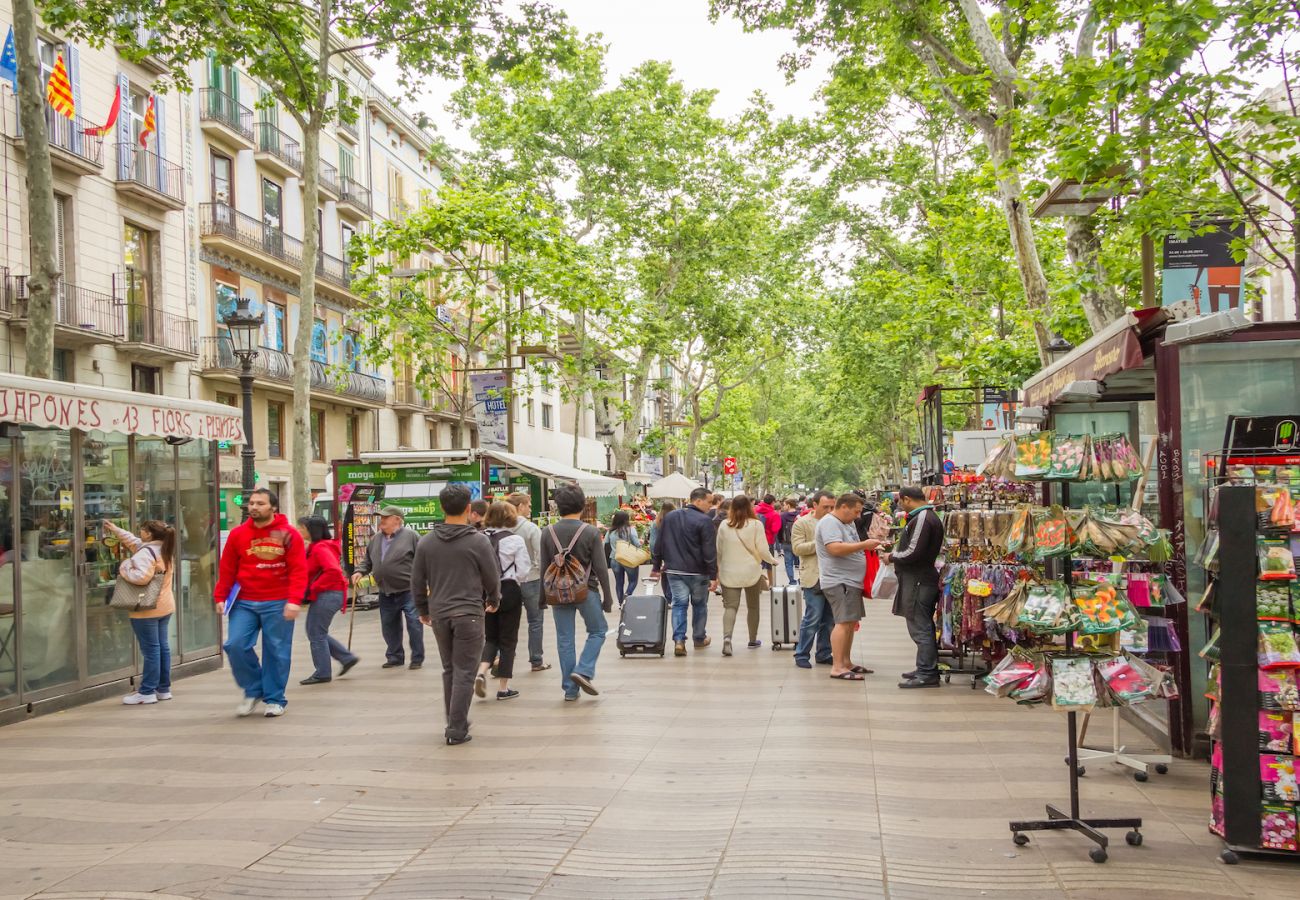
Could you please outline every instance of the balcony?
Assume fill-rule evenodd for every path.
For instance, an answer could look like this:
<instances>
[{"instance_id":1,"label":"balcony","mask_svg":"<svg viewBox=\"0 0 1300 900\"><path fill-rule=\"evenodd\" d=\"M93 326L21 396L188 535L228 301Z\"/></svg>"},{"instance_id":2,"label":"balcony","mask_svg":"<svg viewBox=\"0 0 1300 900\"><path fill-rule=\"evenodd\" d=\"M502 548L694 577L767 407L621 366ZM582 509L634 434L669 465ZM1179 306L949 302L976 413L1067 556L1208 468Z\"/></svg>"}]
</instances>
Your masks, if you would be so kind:
<instances>
[{"instance_id":1,"label":"balcony","mask_svg":"<svg viewBox=\"0 0 1300 900\"><path fill-rule=\"evenodd\" d=\"M222 91L212 88L202 88L200 92L200 124L205 134L235 150L255 148L255 139L253 126L254 118L253 111Z\"/></svg>"},{"instance_id":2,"label":"balcony","mask_svg":"<svg viewBox=\"0 0 1300 900\"><path fill-rule=\"evenodd\" d=\"M340 194L339 174L337 168L330 164L321 161L318 184L320 192L327 197L337 200Z\"/></svg>"},{"instance_id":3,"label":"balcony","mask_svg":"<svg viewBox=\"0 0 1300 900\"><path fill-rule=\"evenodd\" d=\"M300 145L271 122L260 121L255 124L255 159L268 169L284 177L300 177L303 171L303 165Z\"/></svg>"},{"instance_id":4,"label":"balcony","mask_svg":"<svg viewBox=\"0 0 1300 900\"><path fill-rule=\"evenodd\" d=\"M83 133L87 129L95 128L95 124L78 117L68 119L47 105L44 111L52 166L73 175L99 174L103 169L103 137ZM24 144L21 123L17 110L17 98L15 98L16 145L21 148Z\"/></svg>"},{"instance_id":5,"label":"balcony","mask_svg":"<svg viewBox=\"0 0 1300 900\"><path fill-rule=\"evenodd\" d=\"M403 379L394 383L393 401L392 407L395 411L404 412L417 412L430 409L432 405L429 393L419 388L413 381Z\"/></svg>"},{"instance_id":6,"label":"balcony","mask_svg":"<svg viewBox=\"0 0 1300 900\"><path fill-rule=\"evenodd\" d=\"M181 167L162 158L153 152L131 143L117 143L118 165L116 185L119 194L136 199L150 206L164 210L184 210L184 171Z\"/></svg>"},{"instance_id":7,"label":"balcony","mask_svg":"<svg viewBox=\"0 0 1300 900\"><path fill-rule=\"evenodd\" d=\"M373 214L373 209L370 190L351 177L345 175L341 177L337 208L340 215L348 216L358 220L370 218Z\"/></svg>"},{"instance_id":8,"label":"balcony","mask_svg":"<svg viewBox=\"0 0 1300 900\"><path fill-rule=\"evenodd\" d=\"M317 276L325 283L342 289L346 291L350 289L351 275L349 264L344 260L323 253L318 256Z\"/></svg>"},{"instance_id":9,"label":"balcony","mask_svg":"<svg viewBox=\"0 0 1300 900\"><path fill-rule=\"evenodd\" d=\"M227 204L215 202L200 204L200 235L204 242L221 246L229 252L245 256L252 250L262 261L274 264L286 278L296 279L300 277L304 254L303 242L286 234L280 229L237 211ZM316 272L321 284L347 293L352 279L348 264L344 260L322 253L317 256Z\"/></svg>"},{"instance_id":10,"label":"balcony","mask_svg":"<svg viewBox=\"0 0 1300 900\"><path fill-rule=\"evenodd\" d=\"M134 352L154 358L163 358L179 361L194 359L197 355L196 340L196 324L194 320L155 308L143 302L128 302L121 304L125 326L124 342L118 348L124 351Z\"/></svg>"},{"instance_id":11,"label":"balcony","mask_svg":"<svg viewBox=\"0 0 1300 900\"><path fill-rule=\"evenodd\" d=\"M340 119L339 123L339 128L354 139L359 140L359 133L358 122L347 122Z\"/></svg>"},{"instance_id":12,"label":"balcony","mask_svg":"<svg viewBox=\"0 0 1300 900\"><path fill-rule=\"evenodd\" d=\"M56 345L68 347L82 347L115 342L123 335L122 320L117 301L113 296L77 286L60 280L54 286L53 297ZM11 276L12 285L7 285L4 293L13 306L13 325L25 328L29 315L29 296L27 286L27 276Z\"/></svg>"},{"instance_id":13,"label":"balcony","mask_svg":"<svg viewBox=\"0 0 1300 900\"><path fill-rule=\"evenodd\" d=\"M310 362L312 392L318 399L369 407L384 406L387 401L387 385L382 378L358 372L339 372L326 364L314 360ZM240 364L229 337L220 336L201 338L200 367L205 374L221 378L238 379ZM275 385L291 385L293 374L293 356L283 351L261 347L253 361L253 373L256 380Z\"/></svg>"}]
</instances>

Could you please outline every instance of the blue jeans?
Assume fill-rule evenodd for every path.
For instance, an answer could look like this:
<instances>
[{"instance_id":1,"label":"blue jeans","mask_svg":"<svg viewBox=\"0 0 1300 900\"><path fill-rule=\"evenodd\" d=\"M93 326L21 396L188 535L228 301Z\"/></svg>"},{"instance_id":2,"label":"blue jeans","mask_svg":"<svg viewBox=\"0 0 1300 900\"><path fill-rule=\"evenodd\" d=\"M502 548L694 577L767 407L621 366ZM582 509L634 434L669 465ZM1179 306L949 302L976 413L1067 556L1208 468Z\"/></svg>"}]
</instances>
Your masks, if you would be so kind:
<instances>
[{"instance_id":1,"label":"blue jeans","mask_svg":"<svg viewBox=\"0 0 1300 900\"><path fill-rule=\"evenodd\" d=\"M130 618L131 625L140 647L142 662L142 672L138 692L143 695L153 695L159 692L171 692L171 657L168 639L168 625L171 618L171 614L156 618Z\"/></svg>"},{"instance_id":2,"label":"blue jeans","mask_svg":"<svg viewBox=\"0 0 1300 900\"><path fill-rule=\"evenodd\" d=\"M236 682L246 697L259 699L269 704L286 705L285 693L290 670L294 622L284 618L285 601L252 601L236 600L229 615L227 638L223 646ZM262 639L262 659L260 663L255 648L259 631Z\"/></svg>"},{"instance_id":3,"label":"blue jeans","mask_svg":"<svg viewBox=\"0 0 1300 900\"><path fill-rule=\"evenodd\" d=\"M785 570L787 575L787 583L793 585L797 583L796 569L797 559L793 551L792 544L788 542L780 542L777 546L784 559Z\"/></svg>"},{"instance_id":4,"label":"blue jeans","mask_svg":"<svg viewBox=\"0 0 1300 900\"><path fill-rule=\"evenodd\" d=\"M708 591L710 580L708 576L700 575L687 575L665 574L672 602L673 642L684 642L686 637L687 617L687 606L692 608L692 626L693 638L696 643L704 640L707 635Z\"/></svg>"},{"instance_id":5,"label":"blue jeans","mask_svg":"<svg viewBox=\"0 0 1300 900\"><path fill-rule=\"evenodd\" d=\"M341 643L329 635L330 624L341 608L343 600L343 591L322 591L317 598L307 605L306 630L311 652L315 677L325 679L332 678L331 658L345 664L358 658Z\"/></svg>"},{"instance_id":6,"label":"blue jeans","mask_svg":"<svg viewBox=\"0 0 1300 900\"><path fill-rule=\"evenodd\" d=\"M411 650L411 663L423 663L425 654L423 626L419 620L411 593L407 591L390 594L379 592L379 609L382 634L387 645L386 658L388 662L400 664L406 659L402 640L403 618Z\"/></svg>"},{"instance_id":7,"label":"blue jeans","mask_svg":"<svg viewBox=\"0 0 1300 900\"><path fill-rule=\"evenodd\" d=\"M618 603L622 605L627 595L634 594L638 581L639 569L626 567L614 560L609 566L613 570Z\"/></svg>"},{"instance_id":8,"label":"blue jeans","mask_svg":"<svg viewBox=\"0 0 1300 900\"><path fill-rule=\"evenodd\" d=\"M607 623L602 609L599 592L592 589L584 603L552 606L563 689L566 695L575 696L578 689L570 679L570 675L576 672L590 679L595 677L595 666L606 637ZM576 617L580 612L586 628L587 636L580 659L576 655Z\"/></svg>"},{"instance_id":9,"label":"blue jeans","mask_svg":"<svg viewBox=\"0 0 1300 900\"><path fill-rule=\"evenodd\" d=\"M831 661L832 653L830 639L833 623L833 616L826 596L818 586L802 588L805 607L794 655L796 661L809 661L815 638L818 662Z\"/></svg>"},{"instance_id":10,"label":"blue jeans","mask_svg":"<svg viewBox=\"0 0 1300 900\"><path fill-rule=\"evenodd\" d=\"M529 660L534 667L543 664L543 633L544 611L540 606L541 590L541 579L521 583L520 588L527 619Z\"/></svg>"}]
</instances>

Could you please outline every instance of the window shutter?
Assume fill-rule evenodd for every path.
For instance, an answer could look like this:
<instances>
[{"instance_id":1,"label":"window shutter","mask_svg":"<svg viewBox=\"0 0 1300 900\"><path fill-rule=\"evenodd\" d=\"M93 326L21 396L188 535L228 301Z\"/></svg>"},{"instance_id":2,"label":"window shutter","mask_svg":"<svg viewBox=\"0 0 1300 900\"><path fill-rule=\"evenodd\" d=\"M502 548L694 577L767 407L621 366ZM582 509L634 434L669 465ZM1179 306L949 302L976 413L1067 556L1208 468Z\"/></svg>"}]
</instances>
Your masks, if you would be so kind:
<instances>
[{"instance_id":1,"label":"window shutter","mask_svg":"<svg viewBox=\"0 0 1300 900\"><path fill-rule=\"evenodd\" d=\"M158 190L169 194L167 181L166 160L166 115L164 97L154 94L156 124L157 180ZM175 186L180 189L182 185Z\"/></svg>"},{"instance_id":2,"label":"window shutter","mask_svg":"<svg viewBox=\"0 0 1300 900\"><path fill-rule=\"evenodd\" d=\"M69 129L72 150L77 153L82 152L83 137L78 119L83 118L83 110L80 83L80 71L79 52L73 44L69 43L65 45L65 58L72 90L73 99L77 118L67 125Z\"/></svg>"},{"instance_id":3,"label":"window shutter","mask_svg":"<svg viewBox=\"0 0 1300 900\"><path fill-rule=\"evenodd\" d=\"M117 180L124 181L131 178L134 155L133 150L131 128L131 96L129 79L123 72L117 75L117 83L121 98L122 107L119 114L116 126L117 162L118 167Z\"/></svg>"}]
</instances>

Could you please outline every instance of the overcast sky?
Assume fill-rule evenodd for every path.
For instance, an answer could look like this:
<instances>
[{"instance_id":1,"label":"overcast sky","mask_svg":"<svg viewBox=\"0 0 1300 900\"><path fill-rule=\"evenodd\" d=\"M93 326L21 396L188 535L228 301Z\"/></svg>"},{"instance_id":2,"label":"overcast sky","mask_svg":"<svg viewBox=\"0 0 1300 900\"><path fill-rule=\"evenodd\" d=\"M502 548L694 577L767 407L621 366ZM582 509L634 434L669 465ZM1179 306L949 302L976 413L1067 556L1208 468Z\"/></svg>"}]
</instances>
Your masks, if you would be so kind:
<instances>
[{"instance_id":1,"label":"overcast sky","mask_svg":"<svg viewBox=\"0 0 1300 900\"><path fill-rule=\"evenodd\" d=\"M729 117L743 108L754 90L762 90L773 104L777 115L805 115L813 108L813 96L822 77L819 71L805 72L790 86L777 65L782 54L795 47L789 34L774 32L746 34L735 19L725 17L715 24L708 19L708 0L552 0L552 5L565 11L576 28L585 33L602 33L609 47L607 65L611 81L648 59L671 61L681 79L692 89L712 88L718 91L714 112ZM443 109L450 87L441 84L427 92L419 106L453 145L464 149L470 144L467 136L456 131L452 117ZM395 94L397 85L391 66L376 65L379 81Z\"/></svg>"}]
</instances>

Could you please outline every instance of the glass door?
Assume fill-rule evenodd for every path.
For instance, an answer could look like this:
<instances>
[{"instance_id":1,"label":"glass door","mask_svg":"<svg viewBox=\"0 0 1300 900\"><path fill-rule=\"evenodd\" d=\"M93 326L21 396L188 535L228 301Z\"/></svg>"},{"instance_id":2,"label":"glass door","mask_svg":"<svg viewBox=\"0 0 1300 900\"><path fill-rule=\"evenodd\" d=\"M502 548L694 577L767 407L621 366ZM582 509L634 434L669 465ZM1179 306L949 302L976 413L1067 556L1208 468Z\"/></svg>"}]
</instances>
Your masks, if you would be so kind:
<instances>
[{"instance_id":1,"label":"glass door","mask_svg":"<svg viewBox=\"0 0 1300 900\"><path fill-rule=\"evenodd\" d=\"M18 550L13 524L14 501L16 497L13 461L13 442L7 439L0 442L0 710L18 703L18 639L15 590Z\"/></svg>"},{"instance_id":2,"label":"glass door","mask_svg":"<svg viewBox=\"0 0 1300 900\"><path fill-rule=\"evenodd\" d=\"M79 579L84 597L84 615L86 626L86 673L90 684L100 683L131 672L135 659L135 643L129 618L124 612L109 607L120 561L128 555L115 539L106 539L102 523L106 520L124 529L131 529L129 498L129 439L126 435L93 431L81 436L82 496L78 507L82 512L81 521L76 530L80 540L78 555L82 563Z\"/></svg>"}]
</instances>

